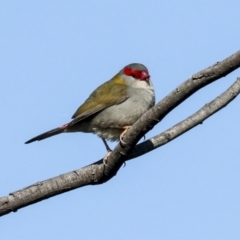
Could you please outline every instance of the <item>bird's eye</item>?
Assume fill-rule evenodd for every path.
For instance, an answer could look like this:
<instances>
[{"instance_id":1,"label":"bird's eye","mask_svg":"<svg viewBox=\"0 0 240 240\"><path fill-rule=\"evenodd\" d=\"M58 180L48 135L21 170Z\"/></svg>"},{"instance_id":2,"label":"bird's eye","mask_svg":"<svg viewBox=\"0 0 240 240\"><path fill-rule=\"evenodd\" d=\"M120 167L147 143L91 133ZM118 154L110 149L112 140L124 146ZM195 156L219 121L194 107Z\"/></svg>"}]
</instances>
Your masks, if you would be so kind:
<instances>
[{"instance_id":1,"label":"bird's eye","mask_svg":"<svg viewBox=\"0 0 240 240\"><path fill-rule=\"evenodd\" d=\"M136 74L134 73L132 73L131 76L135 78L137 78Z\"/></svg>"},{"instance_id":2,"label":"bird's eye","mask_svg":"<svg viewBox=\"0 0 240 240\"><path fill-rule=\"evenodd\" d=\"M141 71L134 70L129 68L125 68L124 71L125 74L129 76L131 76L135 78L139 78L141 75Z\"/></svg>"}]
</instances>

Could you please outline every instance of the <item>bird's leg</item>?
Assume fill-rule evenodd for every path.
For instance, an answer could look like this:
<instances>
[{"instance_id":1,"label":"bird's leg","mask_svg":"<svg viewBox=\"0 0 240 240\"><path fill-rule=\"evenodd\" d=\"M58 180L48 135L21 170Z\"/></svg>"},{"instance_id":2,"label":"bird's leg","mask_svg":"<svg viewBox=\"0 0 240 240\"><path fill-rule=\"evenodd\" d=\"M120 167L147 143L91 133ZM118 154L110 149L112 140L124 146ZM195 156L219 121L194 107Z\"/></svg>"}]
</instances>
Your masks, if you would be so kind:
<instances>
[{"instance_id":1,"label":"bird's leg","mask_svg":"<svg viewBox=\"0 0 240 240\"><path fill-rule=\"evenodd\" d=\"M106 167L107 164L107 159L111 153L112 151L108 145L105 139L102 138L102 140L108 152L103 159L103 162ZM126 164L124 161L124 166L125 168Z\"/></svg>"},{"instance_id":2,"label":"bird's leg","mask_svg":"<svg viewBox=\"0 0 240 240\"><path fill-rule=\"evenodd\" d=\"M110 152L112 151L108 145L105 139L103 138L101 138L105 146L107 151Z\"/></svg>"},{"instance_id":3,"label":"bird's leg","mask_svg":"<svg viewBox=\"0 0 240 240\"><path fill-rule=\"evenodd\" d=\"M123 127L124 131L121 133L120 137L120 141L123 145L127 145L126 144L123 140L122 137L123 139L123 137L126 133L131 127L132 126L127 126Z\"/></svg>"},{"instance_id":4,"label":"bird's leg","mask_svg":"<svg viewBox=\"0 0 240 240\"><path fill-rule=\"evenodd\" d=\"M111 153L112 151L108 145L105 139L103 138L101 138L106 148L107 152L106 156L103 158L103 161L104 165L107 165L107 159Z\"/></svg>"}]
</instances>

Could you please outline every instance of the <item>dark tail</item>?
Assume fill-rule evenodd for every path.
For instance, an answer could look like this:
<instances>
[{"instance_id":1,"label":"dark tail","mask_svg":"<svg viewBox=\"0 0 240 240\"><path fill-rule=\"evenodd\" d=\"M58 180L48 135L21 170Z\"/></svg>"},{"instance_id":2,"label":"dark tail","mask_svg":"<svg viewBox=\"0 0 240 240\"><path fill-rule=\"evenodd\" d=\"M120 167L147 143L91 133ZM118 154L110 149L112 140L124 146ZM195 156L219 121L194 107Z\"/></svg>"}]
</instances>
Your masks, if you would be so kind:
<instances>
[{"instance_id":1,"label":"dark tail","mask_svg":"<svg viewBox=\"0 0 240 240\"><path fill-rule=\"evenodd\" d=\"M35 141L39 141L52 136L62 133L68 126L68 124L66 124L62 126L51 130L41 134L25 142L25 144L28 144Z\"/></svg>"}]
</instances>

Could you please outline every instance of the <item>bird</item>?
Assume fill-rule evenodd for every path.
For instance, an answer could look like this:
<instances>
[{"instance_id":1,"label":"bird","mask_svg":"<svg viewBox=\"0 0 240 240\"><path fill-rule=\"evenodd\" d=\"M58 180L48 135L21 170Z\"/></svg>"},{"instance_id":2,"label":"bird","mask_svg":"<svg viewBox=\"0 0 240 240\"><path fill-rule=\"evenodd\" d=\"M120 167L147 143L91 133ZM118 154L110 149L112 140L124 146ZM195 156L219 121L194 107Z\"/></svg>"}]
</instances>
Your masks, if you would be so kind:
<instances>
[{"instance_id":1,"label":"bird","mask_svg":"<svg viewBox=\"0 0 240 240\"><path fill-rule=\"evenodd\" d=\"M74 113L70 122L34 137L24 143L27 144L45 139L61 133L81 132L88 133L93 133L99 136L102 140L109 154L111 150L106 141L123 141L122 138L130 127L148 110L155 105L155 94L153 85L147 67L140 63L131 63L124 67L113 77L108 81L99 86L96 90L92 92L85 102Z\"/></svg>"}]
</instances>

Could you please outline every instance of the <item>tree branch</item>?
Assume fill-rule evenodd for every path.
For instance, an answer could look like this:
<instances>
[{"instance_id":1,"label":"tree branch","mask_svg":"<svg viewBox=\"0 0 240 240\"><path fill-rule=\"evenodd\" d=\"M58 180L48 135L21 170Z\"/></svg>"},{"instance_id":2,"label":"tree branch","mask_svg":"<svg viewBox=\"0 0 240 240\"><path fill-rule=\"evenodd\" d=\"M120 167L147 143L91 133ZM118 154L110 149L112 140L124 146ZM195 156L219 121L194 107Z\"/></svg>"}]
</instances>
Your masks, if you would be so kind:
<instances>
[{"instance_id":1,"label":"tree branch","mask_svg":"<svg viewBox=\"0 0 240 240\"><path fill-rule=\"evenodd\" d=\"M102 160L75 171L64 174L35 184L18 191L9 194L9 196L0 198L0 216L4 215L11 212L53 196L84 186L89 185L100 184L109 180L115 175L139 140L143 136L159 122L172 110L194 93L200 89L240 67L240 50L226 59L194 75L189 79L183 83L156 105L141 117L129 130L124 137L125 145L118 144L108 159L108 163L106 166L102 164ZM240 80L238 79L227 91L210 103L205 106L196 113L178 124L159 135L144 143L138 145L128 159L139 156L160 146L174 139L194 127L226 105L236 97L240 90ZM141 151L143 144L147 146L147 150Z\"/></svg>"},{"instance_id":2,"label":"tree branch","mask_svg":"<svg viewBox=\"0 0 240 240\"><path fill-rule=\"evenodd\" d=\"M205 120L223 108L227 105L233 100L237 97L240 92L240 78L238 78L228 89L219 96L196 112L184 120L172 127L158 135L157 135L146 141L137 145L134 149L134 151L129 154L126 160L127 161L143 155L161 146L166 144L193 128L200 124Z\"/></svg>"}]
</instances>

